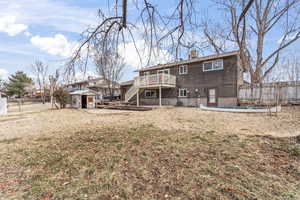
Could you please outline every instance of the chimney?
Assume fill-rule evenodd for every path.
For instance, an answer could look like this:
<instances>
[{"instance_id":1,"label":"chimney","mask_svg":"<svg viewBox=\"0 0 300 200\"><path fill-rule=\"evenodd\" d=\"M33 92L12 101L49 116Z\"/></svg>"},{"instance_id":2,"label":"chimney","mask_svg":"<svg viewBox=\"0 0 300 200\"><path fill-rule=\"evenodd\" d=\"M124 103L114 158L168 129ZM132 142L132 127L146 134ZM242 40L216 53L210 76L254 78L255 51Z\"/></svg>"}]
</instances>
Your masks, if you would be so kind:
<instances>
[{"instance_id":1,"label":"chimney","mask_svg":"<svg viewBox=\"0 0 300 200\"><path fill-rule=\"evenodd\" d=\"M189 59L192 59L197 58L199 53L198 50L194 49L192 49L189 54Z\"/></svg>"}]
</instances>

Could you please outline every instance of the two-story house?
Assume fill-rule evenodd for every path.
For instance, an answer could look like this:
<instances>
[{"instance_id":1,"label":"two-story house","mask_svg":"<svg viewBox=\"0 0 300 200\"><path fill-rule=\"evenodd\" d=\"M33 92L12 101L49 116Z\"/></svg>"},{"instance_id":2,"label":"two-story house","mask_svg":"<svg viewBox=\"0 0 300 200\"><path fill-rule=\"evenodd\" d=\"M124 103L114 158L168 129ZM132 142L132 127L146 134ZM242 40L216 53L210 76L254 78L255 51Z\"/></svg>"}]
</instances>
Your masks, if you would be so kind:
<instances>
[{"instance_id":1,"label":"two-story house","mask_svg":"<svg viewBox=\"0 0 300 200\"><path fill-rule=\"evenodd\" d=\"M162 64L138 70L139 76L132 81L121 84L122 97L125 102L136 102L137 105L167 105L190 106L198 106L201 104L209 106L232 106L237 105L238 101L237 101L239 85L243 84L243 72L239 60L239 52L237 51L201 57L192 57L187 60L182 60L174 63Z\"/></svg>"}]
</instances>

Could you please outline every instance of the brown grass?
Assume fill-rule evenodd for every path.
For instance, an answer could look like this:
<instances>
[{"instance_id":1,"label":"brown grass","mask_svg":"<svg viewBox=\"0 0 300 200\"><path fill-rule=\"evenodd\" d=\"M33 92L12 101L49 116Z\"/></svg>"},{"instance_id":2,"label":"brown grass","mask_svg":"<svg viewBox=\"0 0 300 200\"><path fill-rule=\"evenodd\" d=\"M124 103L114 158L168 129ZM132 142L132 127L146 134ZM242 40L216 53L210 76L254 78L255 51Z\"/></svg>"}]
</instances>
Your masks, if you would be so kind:
<instances>
[{"instance_id":1,"label":"brown grass","mask_svg":"<svg viewBox=\"0 0 300 200\"><path fill-rule=\"evenodd\" d=\"M38 137L26 146L22 145L9 151L3 151L0 155L0 200L3 193L3 199L300 199L300 147L296 145L296 140L289 138L276 138L269 136L241 136L236 133L223 133L215 129L199 131L175 130L163 130L151 124L145 124L129 128L122 128L117 126L109 128L96 128L92 130L78 130L62 138L44 137ZM180 123L186 124L192 122L180 120Z\"/></svg>"}]
</instances>

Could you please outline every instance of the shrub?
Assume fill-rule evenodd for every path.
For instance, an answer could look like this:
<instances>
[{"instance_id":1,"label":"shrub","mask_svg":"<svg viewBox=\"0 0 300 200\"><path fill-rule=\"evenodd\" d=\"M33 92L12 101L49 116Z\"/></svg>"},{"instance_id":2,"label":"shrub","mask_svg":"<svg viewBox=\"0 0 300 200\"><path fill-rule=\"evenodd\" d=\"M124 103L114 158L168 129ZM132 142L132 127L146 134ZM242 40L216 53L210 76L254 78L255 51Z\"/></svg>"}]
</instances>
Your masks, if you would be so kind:
<instances>
[{"instance_id":1,"label":"shrub","mask_svg":"<svg viewBox=\"0 0 300 200\"><path fill-rule=\"evenodd\" d=\"M68 103L69 92L66 90L62 88L60 88L54 92L53 95L55 99L59 104L61 109L66 107L67 101Z\"/></svg>"}]
</instances>

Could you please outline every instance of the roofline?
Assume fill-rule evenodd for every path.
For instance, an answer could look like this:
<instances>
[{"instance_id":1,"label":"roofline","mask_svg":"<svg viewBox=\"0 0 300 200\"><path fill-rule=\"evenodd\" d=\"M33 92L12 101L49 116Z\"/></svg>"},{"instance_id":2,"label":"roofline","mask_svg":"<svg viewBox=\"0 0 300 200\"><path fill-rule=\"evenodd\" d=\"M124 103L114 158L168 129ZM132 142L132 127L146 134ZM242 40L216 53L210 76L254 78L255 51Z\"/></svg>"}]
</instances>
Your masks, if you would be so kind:
<instances>
[{"instance_id":1,"label":"roofline","mask_svg":"<svg viewBox=\"0 0 300 200\"><path fill-rule=\"evenodd\" d=\"M66 86L74 85L78 84L87 83L100 80L106 80L103 78L98 77L100 78L88 79L90 80L84 80L80 81L67 84L64 85ZM115 82L116 84L120 84L121 83Z\"/></svg>"},{"instance_id":2,"label":"roofline","mask_svg":"<svg viewBox=\"0 0 300 200\"><path fill-rule=\"evenodd\" d=\"M239 51L233 51L224 53L218 54L216 54L200 57L192 59L179 61L177 62L162 64L160 64L145 68L137 70L133 71L135 72L137 72L148 71L158 69L169 67L172 67L184 64L188 64L198 62L206 61L214 59L227 57L237 55L239 55Z\"/></svg>"}]
</instances>

